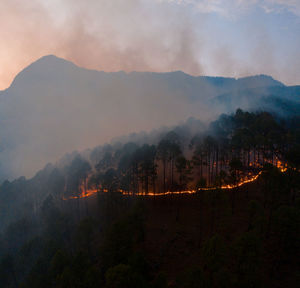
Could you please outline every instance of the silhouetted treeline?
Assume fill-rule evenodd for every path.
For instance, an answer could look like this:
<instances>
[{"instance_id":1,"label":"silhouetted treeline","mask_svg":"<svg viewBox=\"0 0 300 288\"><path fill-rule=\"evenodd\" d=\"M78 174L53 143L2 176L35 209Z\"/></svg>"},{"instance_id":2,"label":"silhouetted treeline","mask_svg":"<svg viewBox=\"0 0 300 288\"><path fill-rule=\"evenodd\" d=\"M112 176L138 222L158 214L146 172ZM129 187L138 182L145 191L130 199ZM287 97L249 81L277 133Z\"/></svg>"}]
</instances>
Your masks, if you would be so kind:
<instances>
[{"instance_id":1,"label":"silhouetted treeline","mask_svg":"<svg viewBox=\"0 0 300 288\"><path fill-rule=\"evenodd\" d=\"M222 115L205 129L203 123L192 119L168 132L164 131L155 132L148 135L132 136L137 142L116 142L80 153L74 152L64 157L55 165L49 164L31 179L27 180L23 177L11 182L5 181L0 188L0 232L4 229L8 224L22 218L37 217L43 202L50 194L61 209L64 204L63 199L80 196L90 189L101 191L118 192L138 194L159 193L170 191L196 190L202 187L218 187L237 184L247 177L258 174L265 164L271 164L284 169L299 169L299 154L300 138L299 117L284 119L276 118L267 112L249 113L238 109L234 115Z\"/></svg>"},{"instance_id":2,"label":"silhouetted treeline","mask_svg":"<svg viewBox=\"0 0 300 288\"><path fill-rule=\"evenodd\" d=\"M215 187L230 184L235 184L247 176L257 174L262 168L267 163L277 166L284 170L288 167L296 167L296 155L290 155L297 152L299 145L299 119L281 120L266 112L254 113L244 112L240 109L233 115L223 115L216 121L212 123L209 128L196 134L191 133L186 129L179 127L162 135L156 143L140 145L132 142L123 145L119 144L114 146L108 145L99 150L94 150L90 155L91 162L95 164L93 172L88 182L90 188L102 190L111 190L112 188L107 186L106 182L112 183L109 179L114 178L113 190L139 194L158 193L169 191L195 190L200 187Z\"/></svg>"}]
</instances>

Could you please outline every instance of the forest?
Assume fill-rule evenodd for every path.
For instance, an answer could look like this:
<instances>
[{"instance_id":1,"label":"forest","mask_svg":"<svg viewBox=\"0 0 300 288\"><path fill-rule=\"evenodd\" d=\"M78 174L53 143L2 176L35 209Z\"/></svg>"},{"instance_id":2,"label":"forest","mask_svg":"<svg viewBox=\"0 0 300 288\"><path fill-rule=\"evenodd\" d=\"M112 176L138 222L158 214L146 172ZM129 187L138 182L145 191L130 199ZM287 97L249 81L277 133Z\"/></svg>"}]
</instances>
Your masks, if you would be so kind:
<instances>
[{"instance_id":1,"label":"forest","mask_svg":"<svg viewBox=\"0 0 300 288\"><path fill-rule=\"evenodd\" d=\"M91 165L87 160L77 157L71 162L65 184L64 197L83 197L85 193L109 191L135 195L152 195L176 192L194 191L207 188L229 188L254 178L266 164L274 165L284 172L288 167L296 167L299 139L297 117L284 121L275 118L267 112L254 113L244 112L239 108L234 115L222 115L218 120L211 123L207 129L194 133L185 127L178 127L161 135L153 145L146 143L141 145L131 142L122 145L117 143L116 148L110 145L104 146L100 152L96 150L91 152L90 161L96 165Z\"/></svg>"},{"instance_id":2,"label":"forest","mask_svg":"<svg viewBox=\"0 0 300 288\"><path fill-rule=\"evenodd\" d=\"M194 119L172 128L158 131L154 133L137 135L89 150L68 154L55 164L49 164L30 179L21 178L3 182L0 188L0 287L105 287L109 288L158 287L295 287L300 280L299 254L300 200L299 196L300 150L300 133L299 116L281 117L264 111L249 112L238 109L234 114L222 115L208 125Z\"/></svg>"}]
</instances>

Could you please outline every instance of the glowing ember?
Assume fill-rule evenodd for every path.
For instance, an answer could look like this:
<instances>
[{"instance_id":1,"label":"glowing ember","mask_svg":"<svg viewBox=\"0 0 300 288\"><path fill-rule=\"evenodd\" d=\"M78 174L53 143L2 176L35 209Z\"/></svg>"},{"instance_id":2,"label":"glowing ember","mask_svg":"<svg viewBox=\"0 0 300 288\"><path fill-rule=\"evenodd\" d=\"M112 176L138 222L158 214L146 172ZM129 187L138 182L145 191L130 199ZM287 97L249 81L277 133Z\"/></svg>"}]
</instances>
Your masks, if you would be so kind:
<instances>
[{"instance_id":1,"label":"glowing ember","mask_svg":"<svg viewBox=\"0 0 300 288\"><path fill-rule=\"evenodd\" d=\"M194 194L200 191L212 191L218 189L233 189L255 181L256 181L262 173L261 170L258 174L254 175L249 172L247 176L241 179L240 183L234 184L223 185L220 187L208 187L198 188L197 190L175 191L171 191L156 193L150 192L146 194L143 192L135 193L122 190L117 191L123 195L136 196L157 196L185 194ZM87 189L83 183L80 188L81 193L77 196L72 196L65 198L64 196L63 200L78 199L86 198L96 194L100 191L97 189ZM287 171L287 165L282 162L278 159L276 159L276 167L283 173ZM250 166L263 166L259 163L250 163ZM101 192L107 193L109 191L102 188ZM273 162L268 162L271 163Z\"/></svg>"},{"instance_id":2,"label":"glowing ember","mask_svg":"<svg viewBox=\"0 0 300 288\"><path fill-rule=\"evenodd\" d=\"M278 159L276 167L279 168L281 172L286 172L287 170L287 165L286 165L280 161Z\"/></svg>"},{"instance_id":3,"label":"glowing ember","mask_svg":"<svg viewBox=\"0 0 300 288\"><path fill-rule=\"evenodd\" d=\"M227 185L223 185L220 187L208 187L198 188L197 190L175 191L170 191L158 193L148 192L150 193L146 194L142 192L136 193L128 192L121 190L117 191L123 195L127 195L146 196L157 196L185 194L194 194L198 192L199 191L210 191L218 189L233 189L255 181L261 175L262 171L256 175L252 176L252 177L241 180L238 184ZM96 194L99 191L95 189L89 189L85 191L84 188L79 196L73 196L63 199L66 200L75 199L79 199L89 197ZM103 192L108 192L107 190L103 190ZM280 170L283 172L286 170Z\"/></svg>"},{"instance_id":4,"label":"glowing ember","mask_svg":"<svg viewBox=\"0 0 300 288\"><path fill-rule=\"evenodd\" d=\"M90 190L84 191L78 196L71 196L67 198L64 198L64 200L73 199L78 199L82 198L89 197L97 193L98 191L96 189L92 189Z\"/></svg>"}]
</instances>

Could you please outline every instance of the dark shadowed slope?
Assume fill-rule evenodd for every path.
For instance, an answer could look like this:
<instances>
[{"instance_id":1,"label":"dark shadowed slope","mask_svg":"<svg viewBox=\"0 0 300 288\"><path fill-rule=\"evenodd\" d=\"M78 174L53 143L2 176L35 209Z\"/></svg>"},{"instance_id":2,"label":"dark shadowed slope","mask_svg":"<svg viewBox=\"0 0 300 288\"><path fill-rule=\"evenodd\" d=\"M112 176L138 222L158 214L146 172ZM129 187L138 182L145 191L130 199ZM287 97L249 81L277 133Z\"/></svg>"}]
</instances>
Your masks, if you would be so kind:
<instances>
[{"instance_id":1,"label":"dark shadowed slope","mask_svg":"<svg viewBox=\"0 0 300 288\"><path fill-rule=\"evenodd\" d=\"M300 86L271 86L269 87L262 87L241 89L222 94L216 97L211 100L212 105L222 106L224 110L229 111L233 111L242 106L245 109L256 110L264 110L279 114L282 116L294 115L298 115L300 111Z\"/></svg>"}]
</instances>

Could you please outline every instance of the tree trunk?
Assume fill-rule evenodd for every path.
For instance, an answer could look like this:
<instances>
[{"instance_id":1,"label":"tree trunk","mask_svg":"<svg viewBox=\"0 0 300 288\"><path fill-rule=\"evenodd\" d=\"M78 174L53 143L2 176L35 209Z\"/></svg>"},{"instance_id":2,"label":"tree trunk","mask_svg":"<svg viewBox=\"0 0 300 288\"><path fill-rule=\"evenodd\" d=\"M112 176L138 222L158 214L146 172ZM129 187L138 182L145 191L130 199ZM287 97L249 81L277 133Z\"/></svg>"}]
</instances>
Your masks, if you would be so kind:
<instances>
[{"instance_id":1,"label":"tree trunk","mask_svg":"<svg viewBox=\"0 0 300 288\"><path fill-rule=\"evenodd\" d=\"M166 192L166 160L163 160L163 188L165 194Z\"/></svg>"}]
</instances>

